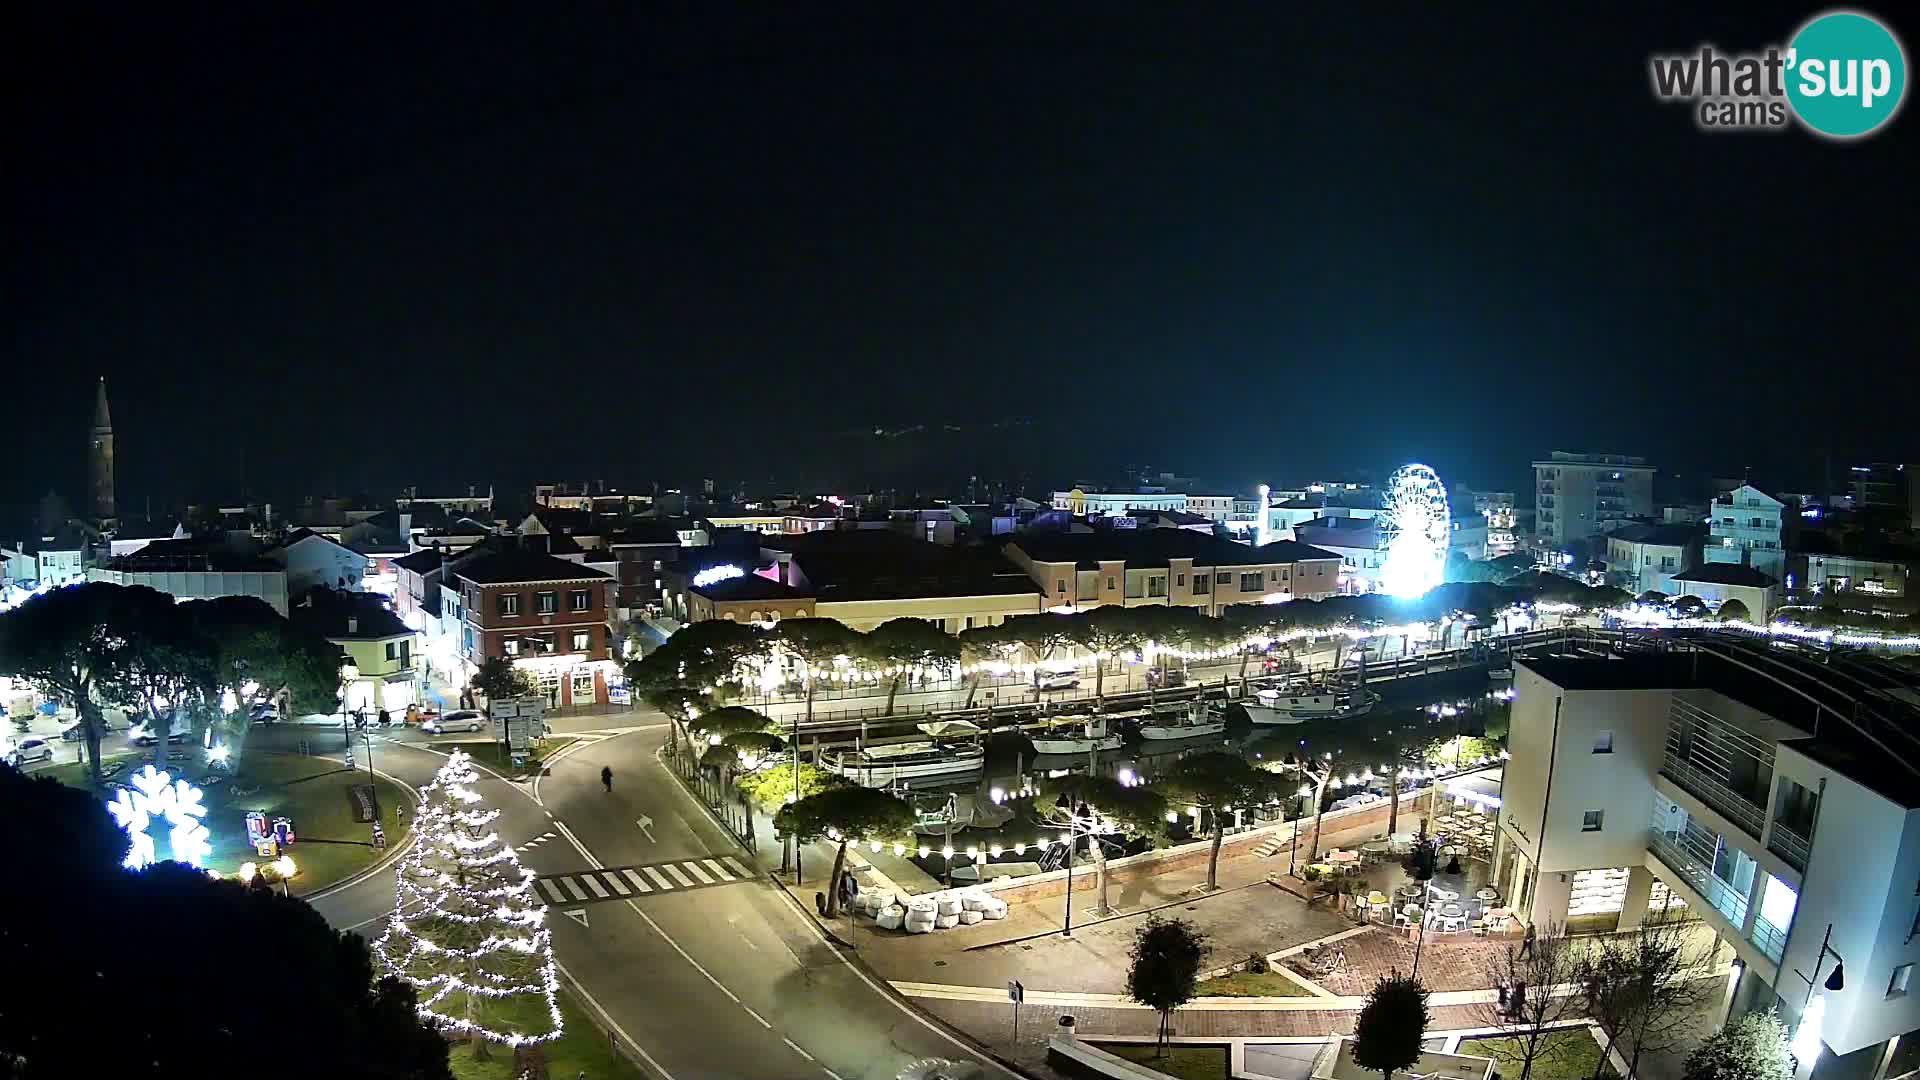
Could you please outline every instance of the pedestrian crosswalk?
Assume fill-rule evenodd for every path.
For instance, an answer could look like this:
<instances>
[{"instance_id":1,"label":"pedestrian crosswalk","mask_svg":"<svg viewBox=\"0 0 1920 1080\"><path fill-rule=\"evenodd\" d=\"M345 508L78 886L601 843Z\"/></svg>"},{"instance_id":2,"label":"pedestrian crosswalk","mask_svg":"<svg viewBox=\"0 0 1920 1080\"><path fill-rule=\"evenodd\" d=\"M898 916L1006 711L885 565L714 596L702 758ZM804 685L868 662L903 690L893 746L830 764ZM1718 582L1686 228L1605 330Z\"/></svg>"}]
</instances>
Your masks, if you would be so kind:
<instances>
[{"instance_id":1,"label":"pedestrian crosswalk","mask_svg":"<svg viewBox=\"0 0 1920 1080\"><path fill-rule=\"evenodd\" d=\"M752 879L756 875L735 857L717 855L652 864L538 876L535 887L544 900L552 904L569 905L635 898L738 883Z\"/></svg>"}]
</instances>

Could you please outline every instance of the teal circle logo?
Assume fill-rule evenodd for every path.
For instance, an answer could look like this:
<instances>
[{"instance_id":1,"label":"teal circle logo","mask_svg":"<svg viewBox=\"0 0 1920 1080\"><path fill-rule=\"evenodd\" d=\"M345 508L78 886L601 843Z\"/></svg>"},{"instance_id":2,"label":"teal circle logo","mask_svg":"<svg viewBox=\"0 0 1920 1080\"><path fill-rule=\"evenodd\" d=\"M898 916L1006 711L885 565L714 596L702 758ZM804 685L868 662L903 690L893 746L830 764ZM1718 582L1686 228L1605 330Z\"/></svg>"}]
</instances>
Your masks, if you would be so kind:
<instances>
[{"instance_id":1,"label":"teal circle logo","mask_svg":"<svg viewBox=\"0 0 1920 1080\"><path fill-rule=\"evenodd\" d=\"M1870 16L1850 11L1824 13L1805 24L1790 42L1786 84L1787 98L1800 121L1815 132L1833 138L1854 138L1872 133L1895 115L1903 100L1905 85L1905 58L1899 41L1886 26Z\"/></svg>"}]
</instances>

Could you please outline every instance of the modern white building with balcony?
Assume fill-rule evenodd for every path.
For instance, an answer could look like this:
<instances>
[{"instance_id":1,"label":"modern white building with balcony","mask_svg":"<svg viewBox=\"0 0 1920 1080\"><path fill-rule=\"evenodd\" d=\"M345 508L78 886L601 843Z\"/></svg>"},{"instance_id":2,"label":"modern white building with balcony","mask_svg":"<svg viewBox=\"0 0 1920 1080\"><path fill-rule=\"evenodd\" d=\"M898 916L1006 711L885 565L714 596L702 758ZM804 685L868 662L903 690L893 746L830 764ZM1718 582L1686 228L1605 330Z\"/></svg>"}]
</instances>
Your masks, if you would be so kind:
<instances>
[{"instance_id":1,"label":"modern white building with balcony","mask_svg":"<svg viewBox=\"0 0 1920 1080\"><path fill-rule=\"evenodd\" d=\"M1781 582L1786 574L1786 554L1782 531L1785 503L1750 485L1744 485L1715 499L1710 510L1709 538L1702 555L1708 564L1734 564L1750 566Z\"/></svg>"},{"instance_id":2,"label":"modern white building with balcony","mask_svg":"<svg viewBox=\"0 0 1920 1080\"><path fill-rule=\"evenodd\" d=\"M1644 457L1553 451L1548 459L1535 461L1536 486L1534 503L1537 539L1545 545L1556 548L1607 532L1635 520L1653 517L1652 481L1655 469Z\"/></svg>"},{"instance_id":3,"label":"modern white building with balcony","mask_svg":"<svg viewBox=\"0 0 1920 1080\"><path fill-rule=\"evenodd\" d=\"M1905 677L1870 660L1838 659L1828 666L1753 644L1716 641L1621 659L1552 657L1520 660L1495 858L1495 883L1520 917L1539 927L1585 913L1616 913L1621 928L1638 925L1651 909L1679 907L1708 924L1740 960L1728 1001L1739 1011L1777 1006L1789 1024L1799 1024L1815 996L1822 997L1819 1062L1802 1062L1801 1076L1884 1078L1902 1038L1920 1040L1920 994L1908 995L1914 967L1920 958L1920 710L1880 691ZM1836 953L1846 965L1843 988L1824 988Z\"/></svg>"}]
</instances>

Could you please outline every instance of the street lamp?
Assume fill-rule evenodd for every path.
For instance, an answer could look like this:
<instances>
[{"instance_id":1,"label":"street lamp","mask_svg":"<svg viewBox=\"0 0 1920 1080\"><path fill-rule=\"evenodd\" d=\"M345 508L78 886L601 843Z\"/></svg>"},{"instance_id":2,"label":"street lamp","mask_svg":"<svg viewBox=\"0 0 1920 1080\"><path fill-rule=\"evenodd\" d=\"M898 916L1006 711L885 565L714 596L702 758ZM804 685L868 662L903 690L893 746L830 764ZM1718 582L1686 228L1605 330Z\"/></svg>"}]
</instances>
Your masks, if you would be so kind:
<instances>
[{"instance_id":1,"label":"street lamp","mask_svg":"<svg viewBox=\"0 0 1920 1080\"><path fill-rule=\"evenodd\" d=\"M1790 1048L1797 1062L1811 1062L1817 1059L1821 1050L1826 1000L1825 995L1815 999L1813 994L1823 961L1830 955L1837 961L1834 968L1822 985L1827 991L1839 992L1845 986L1843 957L1830 946L1832 923L1828 923L1812 975L1808 976L1795 969L1794 974L1807 984L1800 1021L1795 1031Z\"/></svg>"}]
</instances>

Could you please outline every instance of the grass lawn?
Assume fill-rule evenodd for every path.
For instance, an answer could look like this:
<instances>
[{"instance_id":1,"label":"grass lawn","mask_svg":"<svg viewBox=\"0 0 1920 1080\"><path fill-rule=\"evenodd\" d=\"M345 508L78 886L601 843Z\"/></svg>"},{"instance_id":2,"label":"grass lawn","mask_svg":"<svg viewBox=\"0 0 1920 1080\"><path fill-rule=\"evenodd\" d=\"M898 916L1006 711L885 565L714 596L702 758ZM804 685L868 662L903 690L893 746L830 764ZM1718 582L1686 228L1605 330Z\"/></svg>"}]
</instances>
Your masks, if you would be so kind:
<instances>
[{"instance_id":1,"label":"grass lawn","mask_svg":"<svg viewBox=\"0 0 1920 1080\"><path fill-rule=\"evenodd\" d=\"M512 766L509 754L499 742L461 743L460 747L477 763L503 776L512 777L536 775L546 760L578 740L563 736L549 736L542 744L529 748L528 764L525 768L517 769Z\"/></svg>"},{"instance_id":2,"label":"grass lawn","mask_svg":"<svg viewBox=\"0 0 1920 1080\"><path fill-rule=\"evenodd\" d=\"M369 777L364 768L348 773L338 759L270 753L245 753L232 781L203 786L208 812L204 820L212 836L213 851L206 864L209 869L232 874L243 862L260 860L246 842L245 814L253 809L292 819L297 843L287 852L300 868L293 885L295 894L311 893L363 869L385 853L371 847L369 825L356 822L348 788L373 782L390 851L402 842L412 822L412 802L398 786L382 777ZM171 768L197 784L206 773L197 749L169 760ZM68 764L35 771L74 786L87 786L87 772L82 765ZM107 762L124 757L128 767L113 778L120 781L152 760L150 752L106 757ZM407 814L396 819L397 808L405 808Z\"/></svg>"},{"instance_id":3,"label":"grass lawn","mask_svg":"<svg viewBox=\"0 0 1920 1080\"><path fill-rule=\"evenodd\" d=\"M1544 1037L1530 1071L1530 1080L1590 1080L1601 1057L1601 1048L1584 1025L1552 1031ZM1462 1039L1458 1053L1491 1057L1498 1063L1498 1070L1503 1076L1518 1077L1520 1070L1523 1045L1520 1040L1508 1037ZM1603 1078L1612 1078L1617 1075L1610 1066L1602 1073Z\"/></svg>"},{"instance_id":4,"label":"grass lawn","mask_svg":"<svg viewBox=\"0 0 1920 1080\"><path fill-rule=\"evenodd\" d=\"M559 999L566 1029L561 1038L545 1045L548 1074L552 1080L568 1080L583 1073L591 1080L643 1080L644 1074L625 1058L610 1049L606 1031L597 1024L580 1001L563 985ZM486 1062L474 1061L470 1045L460 1044L450 1048L450 1064L453 1075L460 1080L510 1080L513 1061L512 1049L502 1046L495 1047L491 1058ZM528 1009L543 1008L539 1002L528 1002Z\"/></svg>"},{"instance_id":5,"label":"grass lawn","mask_svg":"<svg viewBox=\"0 0 1920 1080\"><path fill-rule=\"evenodd\" d=\"M1094 1043L1099 1049L1181 1080L1228 1080L1229 1053L1227 1047L1184 1044L1170 1044L1162 1049L1150 1043Z\"/></svg>"},{"instance_id":6,"label":"grass lawn","mask_svg":"<svg viewBox=\"0 0 1920 1080\"><path fill-rule=\"evenodd\" d=\"M1294 980L1277 972L1254 974L1241 971L1224 976L1200 981L1196 988L1197 997L1306 997L1312 996L1307 989Z\"/></svg>"}]
</instances>

